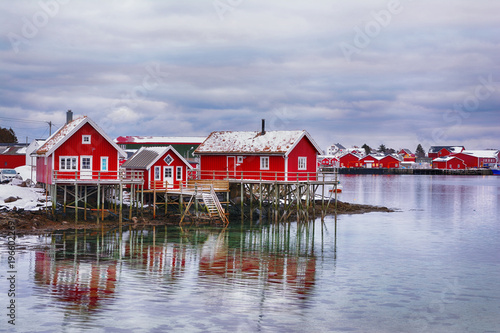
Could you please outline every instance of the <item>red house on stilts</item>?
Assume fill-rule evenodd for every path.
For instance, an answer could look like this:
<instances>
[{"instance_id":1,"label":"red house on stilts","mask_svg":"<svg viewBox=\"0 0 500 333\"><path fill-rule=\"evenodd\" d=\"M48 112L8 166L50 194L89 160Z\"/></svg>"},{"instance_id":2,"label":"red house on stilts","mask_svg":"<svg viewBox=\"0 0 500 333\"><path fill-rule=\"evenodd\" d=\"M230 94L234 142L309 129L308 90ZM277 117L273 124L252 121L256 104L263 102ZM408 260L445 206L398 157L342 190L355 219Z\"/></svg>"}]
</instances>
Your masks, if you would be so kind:
<instances>
[{"instance_id":1,"label":"red house on stilts","mask_svg":"<svg viewBox=\"0 0 500 333\"><path fill-rule=\"evenodd\" d=\"M144 190L155 189L178 189L182 183L188 179L188 171L192 170L191 164L180 155L172 146L166 147L142 147L129 159L121 166L128 171L144 172Z\"/></svg>"},{"instance_id":2,"label":"red house on stilts","mask_svg":"<svg viewBox=\"0 0 500 333\"><path fill-rule=\"evenodd\" d=\"M194 152L200 156L200 179L227 179L234 178L291 181L316 180L317 164L317 156L323 152L312 138L307 131L265 131L263 122L262 131L258 132L252 131L222 131L212 132L208 137Z\"/></svg>"},{"instance_id":3,"label":"red house on stilts","mask_svg":"<svg viewBox=\"0 0 500 333\"><path fill-rule=\"evenodd\" d=\"M37 151L37 182L48 184L54 184L61 181L78 181L89 183L99 180L117 180L119 176L119 160L127 154L112 141L96 123L86 116L73 120L71 111L67 112L67 123L50 137L46 141Z\"/></svg>"}]
</instances>

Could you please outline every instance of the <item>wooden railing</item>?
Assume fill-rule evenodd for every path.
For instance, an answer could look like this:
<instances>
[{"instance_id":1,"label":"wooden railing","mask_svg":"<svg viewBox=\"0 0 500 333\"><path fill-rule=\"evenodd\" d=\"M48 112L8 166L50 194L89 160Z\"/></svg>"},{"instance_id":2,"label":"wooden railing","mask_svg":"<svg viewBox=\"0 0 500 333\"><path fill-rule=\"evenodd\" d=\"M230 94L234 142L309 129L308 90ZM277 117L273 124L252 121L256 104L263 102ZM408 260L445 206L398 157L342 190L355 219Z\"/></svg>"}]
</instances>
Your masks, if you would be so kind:
<instances>
[{"instance_id":1,"label":"wooden railing","mask_svg":"<svg viewBox=\"0 0 500 333\"><path fill-rule=\"evenodd\" d=\"M197 170L195 178L199 180L252 180L275 181L321 181L330 178L329 175L335 175L335 172L322 172L324 171L312 172L303 171L295 172L262 171L237 171L217 170L203 171Z\"/></svg>"},{"instance_id":2,"label":"wooden railing","mask_svg":"<svg viewBox=\"0 0 500 333\"><path fill-rule=\"evenodd\" d=\"M143 171L133 171L122 169L118 171L77 171L55 170L53 172L53 182L59 182L90 181L113 181L141 183L144 181L144 176Z\"/></svg>"}]
</instances>

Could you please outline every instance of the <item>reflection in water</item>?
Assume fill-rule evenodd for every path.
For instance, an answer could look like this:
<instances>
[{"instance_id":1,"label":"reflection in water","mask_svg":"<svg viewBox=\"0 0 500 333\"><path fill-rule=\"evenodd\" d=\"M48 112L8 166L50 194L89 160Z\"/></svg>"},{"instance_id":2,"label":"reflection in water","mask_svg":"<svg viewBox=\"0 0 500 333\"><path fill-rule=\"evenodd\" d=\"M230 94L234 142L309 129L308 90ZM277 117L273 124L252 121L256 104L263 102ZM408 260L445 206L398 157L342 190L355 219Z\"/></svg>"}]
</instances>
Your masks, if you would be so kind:
<instances>
[{"instance_id":1,"label":"reflection in water","mask_svg":"<svg viewBox=\"0 0 500 333\"><path fill-rule=\"evenodd\" d=\"M79 322L88 322L92 314L111 306L122 290L136 281L148 286L146 293L165 296L181 292L181 284L190 279L189 283L205 290L202 299L213 296L213 290L226 286L231 286L231 292L251 292L255 294L277 293L281 296L305 304L316 283L315 223L305 224L276 224L256 228L244 227L226 230L197 228L189 229L154 227L146 229L129 229L122 232L115 230L98 230L58 233L47 236L51 243L42 250L37 250L35 258L34 279L40 295L50 294L57 307L63 308L67 316L79 315Z\"/></svg>"}]
</instances>

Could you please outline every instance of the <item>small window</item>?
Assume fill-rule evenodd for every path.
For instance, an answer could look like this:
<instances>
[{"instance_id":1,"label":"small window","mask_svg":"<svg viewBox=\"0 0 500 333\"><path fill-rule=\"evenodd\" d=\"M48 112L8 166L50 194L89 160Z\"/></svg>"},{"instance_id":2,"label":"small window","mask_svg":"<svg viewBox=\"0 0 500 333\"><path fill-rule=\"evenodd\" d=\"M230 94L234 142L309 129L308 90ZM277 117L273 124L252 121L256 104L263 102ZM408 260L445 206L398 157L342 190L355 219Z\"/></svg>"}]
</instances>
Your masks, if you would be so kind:
<instances>
[{"instance_id":1,"label":"small window","mask_svg":"<svg viewBox=\"0 0 500 333\"><path fill-rule=\"evenodd\" d=\"M239 164L243 163L243 156L238 156L237 159L237 163Z\"/></svg>"},{"instance_id":2,"label":"small window","mask_svg":"<svg viewBox=\"0 0 500 333\"><path fill-rule=\"evenodd\" d=\"M307 157L298 157L298 170L307 170Z\"/></svg>"},{"instance_id":3,"label":"small window","mask_svg":"<svg viewBox=\"0 0 500 333\"><path fill-rule=\"evenodd\" d=\"M92 170L91 165L91 157L82 157L81 160L81 170Z\"/></svg>"},{"instance_id":4,"label":"small window","mask_svg":"<svg viewBox=\"0 0 500 333\"><path fill-rule=\"evenodd\" d=\"M101 157L101 171L108 171L108 157Z\"/></svg>"},{"instance_id":5,"label":"small window","mask_svg":"<svg viewBox=\"0 0 500 333\"><path fill-rule=\"evenodd\" d=\"M173 168L171 167L165 167L164 170L164 178L172 178L173 176Z\"/></svg>"},{"instance_id":6,"label":"small window","mask_svg":"<svg viewBox=\"0 0 500 333\"><path fill-rule=\"evenodd\" d=\"M91 142L91 135L82 135L82 144L90 144Z\"/></svg>"},{"instance_id":7,"label":"small window","mask_svg":"<svg viewBox=\"0 0 500 333\"><path fill-rule=\"evenodd\" d=\"M260 169L263 170L269 170L269 157L260 157Z\"/></svg>"},{"instance_id":8,"label":"small window","mask_svg":"<svg viewBox=\"0 0 500 333\"><path fill-rule=\"evenodd\" d=\"M183 179L182 173L183 171L183 167L181 166L177 166L176 169L176 180L180 180L179 181Z\"/></svg>"},{"instance_id":9,"label":"small window","mask_svg":"<svg viewBox=\"0 0 500 333\"><path fill-rule=\"evenodd\" d=\"M175 160L169 155L167 155L164 160L167 164L168 165L169 165Z\"/></svg>"},{"instance_id":10,"label":"small window","mask_svg":"<svg viewBox=\"0 0 500 333\"><path fill-rule=\"evenodd\" d=\"M154 169L154 180L161 180L161 167L159 166L155 166Z\"/></svg>"}]
</instances>

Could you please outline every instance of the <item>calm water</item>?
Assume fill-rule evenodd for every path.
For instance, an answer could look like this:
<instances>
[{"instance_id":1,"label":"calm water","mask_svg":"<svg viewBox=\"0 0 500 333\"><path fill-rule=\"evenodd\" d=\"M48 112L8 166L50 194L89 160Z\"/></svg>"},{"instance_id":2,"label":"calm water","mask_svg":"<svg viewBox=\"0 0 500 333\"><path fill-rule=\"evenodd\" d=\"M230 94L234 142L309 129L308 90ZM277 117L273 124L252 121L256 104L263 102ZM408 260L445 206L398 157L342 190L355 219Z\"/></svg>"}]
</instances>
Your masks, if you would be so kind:
<instances>
[{"instance_id":1,"label":"calm water","mask_svg":"<svg viewBox=\"0 0 500 333\"><path fill-rule=\"evenodd\" d=\"M414 176L363 176L342 176L343 190L341 199L349 202L382 205L397 209L396 213L384 213L331 217L306 224L242 225L236 222L226 232L213 228L166 228L103 230L18 238L16 260L16 330L8 322L8 265L7 248L3 245L0 254L1 330L24 332L75 332L88 330L98 332L500 332L500 225L498 215L500 204L500 177Z\"/></svg>"}]
</instances>

